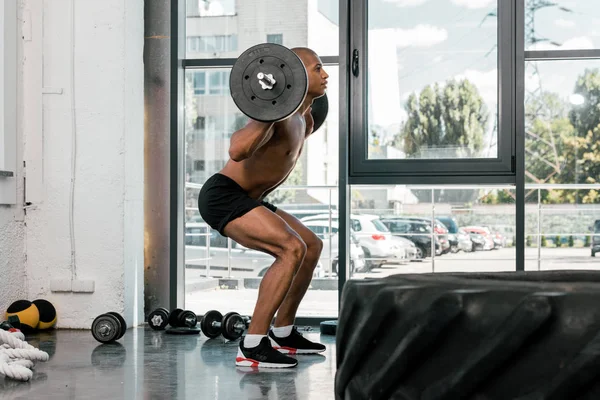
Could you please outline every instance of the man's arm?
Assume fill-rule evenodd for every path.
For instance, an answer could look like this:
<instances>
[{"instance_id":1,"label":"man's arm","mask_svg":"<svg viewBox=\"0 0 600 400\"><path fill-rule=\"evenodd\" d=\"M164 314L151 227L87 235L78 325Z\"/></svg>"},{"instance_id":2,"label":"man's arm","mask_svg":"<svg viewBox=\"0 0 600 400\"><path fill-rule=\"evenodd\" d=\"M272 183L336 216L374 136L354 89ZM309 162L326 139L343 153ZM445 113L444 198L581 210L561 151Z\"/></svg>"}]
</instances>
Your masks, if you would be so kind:
<instances>
[{"instance_id":1,"label":"man's arm","mask_svg":"<svg viewBox=\"0 0 600 400\"><path fill-rule=\"evenodd\" d=\"M229 154L232 160L238 162L250 157L262 146L269 141L273 134L274 130L274 123L263 123L258 121L250 120L245 127L235 132L231 137L229 150Z\"/></svg>"}]
</instances>

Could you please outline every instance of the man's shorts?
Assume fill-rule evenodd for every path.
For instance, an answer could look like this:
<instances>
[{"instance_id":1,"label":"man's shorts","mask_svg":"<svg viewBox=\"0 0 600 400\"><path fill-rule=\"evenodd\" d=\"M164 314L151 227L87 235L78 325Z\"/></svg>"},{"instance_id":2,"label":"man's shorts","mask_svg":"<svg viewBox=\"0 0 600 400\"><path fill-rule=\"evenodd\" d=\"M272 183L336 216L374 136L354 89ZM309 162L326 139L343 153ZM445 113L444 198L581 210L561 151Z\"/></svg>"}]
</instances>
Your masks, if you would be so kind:
<instances>
[{"instance_id":1,"label":"man's shorts","mask_svg":"<svg viewBox=\"0 0 600 400\"><path fill-rule=\"evenodd\" d=\"M226 236L223 231L226 225L233 220L244 215L253 209L260 206L264 206L274 212L278 209L275 206L267 202L254 199L248 196L246 191L232 179L220 173L216 173L206 181L199 194L198 201L198 206L200 214L206 223L212 228L218 231L221 235Z\"/></svg>"}]
</instances>

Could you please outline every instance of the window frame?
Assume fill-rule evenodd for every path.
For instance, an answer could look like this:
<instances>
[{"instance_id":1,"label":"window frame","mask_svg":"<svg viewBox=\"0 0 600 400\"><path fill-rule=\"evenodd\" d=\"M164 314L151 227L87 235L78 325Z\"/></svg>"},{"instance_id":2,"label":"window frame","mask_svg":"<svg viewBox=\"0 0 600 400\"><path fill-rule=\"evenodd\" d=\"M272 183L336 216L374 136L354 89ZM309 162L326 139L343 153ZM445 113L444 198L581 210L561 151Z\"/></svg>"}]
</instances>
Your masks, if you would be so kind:
<instances>
[{"instance_id":1,"label":"window frame","mask_svg":"<svg viewBox=\"0 0 600 400\"><path fill-rule=\"evenodd\" d=\"M515 88L516 70L514 66L516 48L515 43L515 2L498 1L498 53L498 158L442 159L369 159L367 143L368 121L367 81L368 77L368 58L362 55L368 54L368 0L352 1L350 12L351 35L350 40L350 56L358 50L358 76L354 76L350 67L350 90L352 94L349 105L353 118L349 127L350 144L349 184L439 184L443 183L464 184L500 184L515 183L516 167L515 151L516 129L514 122L516 93Z\"/></svg>"}]
</instances>

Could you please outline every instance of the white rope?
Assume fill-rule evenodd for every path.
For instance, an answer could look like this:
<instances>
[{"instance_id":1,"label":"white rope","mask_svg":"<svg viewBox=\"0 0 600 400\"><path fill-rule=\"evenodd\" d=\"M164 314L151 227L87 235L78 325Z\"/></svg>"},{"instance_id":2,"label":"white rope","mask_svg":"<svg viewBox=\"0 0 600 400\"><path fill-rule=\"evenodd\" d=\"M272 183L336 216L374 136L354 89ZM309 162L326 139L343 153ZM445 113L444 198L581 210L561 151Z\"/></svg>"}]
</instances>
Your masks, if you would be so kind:
<instances>
[{"instance_id":1,"label":"white rope","mask_svg":"<svg viewBox=\"0 0 600 400\"><path fill-rule=\"evenodd\" d=\"M34 366L34 361L46 361L50 358L47 353L38 349L24 341L24 335L20 332L10 332L0 329L0 374L16 380L27 381L31 379L33 375L32 369Z\"/></svg>"}]
</instances>

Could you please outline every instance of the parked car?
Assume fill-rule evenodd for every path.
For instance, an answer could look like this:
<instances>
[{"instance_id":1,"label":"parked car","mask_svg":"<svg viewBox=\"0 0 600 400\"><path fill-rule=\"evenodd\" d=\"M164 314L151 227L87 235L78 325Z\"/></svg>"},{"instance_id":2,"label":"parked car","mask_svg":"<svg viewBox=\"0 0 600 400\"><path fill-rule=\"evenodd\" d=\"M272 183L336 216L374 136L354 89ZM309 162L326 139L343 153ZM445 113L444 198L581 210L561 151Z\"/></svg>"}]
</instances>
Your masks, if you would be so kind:
<instances>
[{"instance_id":1,"label":"parked car","mask_svg":"<svg viewBox=\"0 0 600 400\"><path fill-rule=\"evenodd\" d=\"M458 250L461 250L466 252L470 252L475 251L473 242L470 235L463 229L459 227L457 234L456 234L458 245Z\"/></svg>"},{"instance_id":2,"label":"parked car","mask_svg":"<svg viewBox=\"0 0 600 400\"><path fill-rule=\"evenodd\" d=\"M459 227L457 222L455 218L451 216L439 216L437 219L447 228L448 232L448 239L450 246L451 252L455 253L462 249L459 248L459 240L458 235Z\"/></svg>"},{"instance_id":3,"label":"parked car","mask_svg":"<svg viewBox=\"0 0 600 400\"><path fill-rule=\"evenodd\" d=\"M206 270L208 265L210 269L209 276L214 277L229 277L229 265L231 265L231 276L242 278L255 277L262 277L275 260L271 255L255 250L247 248L232 240L230 253L228 247L228 239L215 230L209 229L207 237L207 223L187 223L185 229L185 267L195 269ZM320 260L312 276L319 277L324 276L324 270Z\"/></svg>"},{"instance_id":4,"label":"parked car","mask_svg":"<svg viewBox=\"0 0 600 400\"><path fill-rule=\"evenodd\" d=\"M591 244L591 256L594 257L596 256L596 253L600 252L600 219L596 220L592 228L592 230L594 234L592 237Z\"/></svg>"},{"instance_id":5,"label":"parked car","mask_svg":"<svg viewBox=\"0 0 600 400\"><path fill-rule=\"evenodd\" d=\"M473 226L469 226L462 228L471 235L471 238L474 242L476 250L493 250L496 246L491 235L488 230L481 227Z\"/></svg>"},{"instance_id":6,"label":"parked car","mask_svg":"<svg viewBox=\"0 0 600 400\"><path fill-rule=\"evenodd\" d=\"M450 242L449 240L447 227L438 219L435 219L433 229L437 239L440 244L440 253L435 255L448 254L451 250ZM421 221L431 226L431 218L417 217L401 217L410 220L417 221Z\"/></svg>"},{"instance_id":7,"label":"parked car","mask_svg":"<svg viewBox=\"0 0 600 400\"><path fill-rule=\"evenodd\" d=\"M339 245L338 222L331 221L331 233L329 221L321 220L304 221L303 224L317 235L323 242L323 247L321 255L321 262L325 269L325 274L328 270L329 265L333 273L338 274L337 270L339 255ZM364 252L356 235L351 232L350 245L350 268L352 272L365 272L365 261Z\"/></svg>"},{"instance_id":8,"label":"parked car","mask_svg":"<svg viewBox=\"0 0 600 400\"><path fill-rule=\"evenodd\" d=\"M351 233L355 234L364 252L366 262L367 270L379 267L383 264L388 263L399 263L409 261L416 258L416 248L408 245L403 241L393 239L390 231L376 215L366 214L350 214L350 223ZM321 214L313 216L302 218L300 222L305 223L319 220L329 222L330 214ZM338 222L338 214L336 212L331 214L331 218L332 222Z\"/></svg>"},{"instance_id":9,"label":"parked car","mask_svg":"<svg viewBox=\"0 0 600 400\"><path fill-rule=\"evenodd\" d=\"M393 234L398 234L405 238L410 240L415 244L417 251L416 259L421 259L432 256L432 232L430 224L428 224L422 221L408 220L401 217L393 216L385 216L380 218L381 220ZM440 248L439 240L434 240L436 253Z\"/></svg>"}]
</instances>

